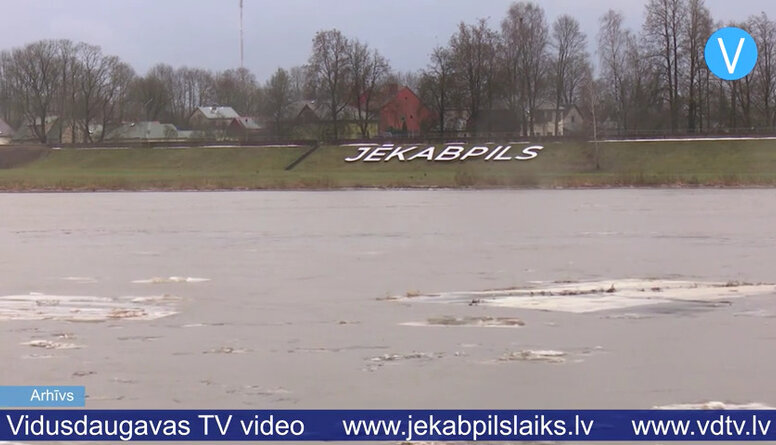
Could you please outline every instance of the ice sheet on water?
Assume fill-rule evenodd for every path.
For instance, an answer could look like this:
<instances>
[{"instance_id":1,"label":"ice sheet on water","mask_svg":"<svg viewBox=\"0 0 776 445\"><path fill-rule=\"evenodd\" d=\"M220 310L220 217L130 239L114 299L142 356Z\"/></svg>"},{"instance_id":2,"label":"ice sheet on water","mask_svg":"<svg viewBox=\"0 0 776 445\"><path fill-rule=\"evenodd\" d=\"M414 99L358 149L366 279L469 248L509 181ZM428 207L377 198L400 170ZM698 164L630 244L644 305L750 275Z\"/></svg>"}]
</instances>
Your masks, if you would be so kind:
<instances>
[{"instance_id":1,"label":"ice sheet on water","mask_svg":"<svg viewBox=\"0 0 776 445\"><path fill-rule=\"evenodd\" d=\"M148 279L133 280L132 283L139 284L156 284L179 283L197 283L210 281L210 279L206 278L188 277L173 276L169 277L156 277Z\"/></svg>"},{"instance_id":2,"label":"ice sheet on water","mask_svg":"<svg viewBox=\"0 0 776 445\"><path fill-rule=\"evenodd\" d=\"M755 402L743 403L735 403L716 401L709 401L707 402L663 405L654 407L653 409L680 410L770 410L775 408L762 403Z\"/></svg>"},{"instance_id":3,"label":"ice sheet on water","mask_svg":"<svg viewBox=\"0 0 776 445\"><path fill-rule=\"evenodd\" d=\"M648 279L614 279L598 281L573 283L535 282L524 288L463 292L422 293L414 292L405 296L388 298L389 300L450 303L461 303L499 307L583 313L617 309L624 309L653 304L678 302L691 303L719 303L733 299L748 296L776 294L776 284L756 284L732 282L703 282Z\"/></svg>"},{"instance_id":4,"label":"ice sheet on water","mask_svg":"<svg viewBox=\"0 0 776 445\"><path fill-rule=\"evenodd\" d=\"M32 340L27 342L22 343L22 345L39 348L48 349L81 349L83 346L72 343L68 343L58 342L47 340Z\"/></svg>"},{"instance_id":5,"label":"ice sheet on water","mask_svg":"<svg viewBox=\"0 0 776 445\"><path fill-rule=\"evenodd\" d=\"M89 277L72 276L68 276L66 277L62 277L62 280L75 282L81 284L93 284L98 282L95 278Z\"/></svg>"},{"instance_id":6,"label":"ice sheet on water","mask_svg":"<svg viewBox=\"0 0 776 445\"><path fill-rule=\"evenodd\" d=\"M104 321L113 319L152 320L173 315L177 313L174 306L175 297L165 296L137 297L119 297L115 298L92 296L69 296L33 293L26 295L12 295L0 297L0 321L11 320L50 320L73 321Z\"/></svg>"},{"instance_id":7,"label":"ice sheet on water","mask_svg":"<svg viewBox=\"0 0 776 445\"><path fill-rule=\"evenodd\" d=\"M425 321L417 322L410 322L400 323L404 326L427 327L489 327L510 328L521 327L526 324L518 318L510 317L469 316L464 317L444 316L440 317L429 318Z\"/></svg>"},{"instance_id":8,"label":"ice sheet on water","mask_svg":"<svg viewBox=\"0 0 776 445\"><path fill-rule=\"evenodd\" d=\"M554 350L524 350L516 352L510 352L503 355L500 359L502 361L540 361L552 363L564 363L566 360L567 353L562 351Z\"/></svg>"}]
</instances>

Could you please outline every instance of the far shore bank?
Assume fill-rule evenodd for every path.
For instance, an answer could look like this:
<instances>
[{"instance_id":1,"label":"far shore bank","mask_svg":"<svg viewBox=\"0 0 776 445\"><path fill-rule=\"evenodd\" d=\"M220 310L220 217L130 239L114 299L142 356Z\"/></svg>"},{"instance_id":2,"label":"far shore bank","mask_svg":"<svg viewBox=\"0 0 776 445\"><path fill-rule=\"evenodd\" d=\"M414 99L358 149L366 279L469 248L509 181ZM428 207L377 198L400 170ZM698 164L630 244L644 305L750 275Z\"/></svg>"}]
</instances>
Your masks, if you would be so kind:
<instances>
[{"instance_id":1,"label":"far shore bank","mask_svg":"<svg viewBox=\"0 0 776 445\"><path fill-rule=\"evenodd\" d=\"M548 142L535 159L517 162L493 162L480 159L446 162L428 162L422 159L405 162L344 162L345 158L357 154L354 146L323 146L296 163L308 151L309 147L238 147L158 149L140 148L121 150L96 148L87 150L62 149L56 150L43 147L0 147L0 192L190 191L293 190L400 189L543 189L634 188L776 188L776 140L757 140L624 141L599 144L597 168L595 146L590 142Z\"/></svg>"}]
</instances>

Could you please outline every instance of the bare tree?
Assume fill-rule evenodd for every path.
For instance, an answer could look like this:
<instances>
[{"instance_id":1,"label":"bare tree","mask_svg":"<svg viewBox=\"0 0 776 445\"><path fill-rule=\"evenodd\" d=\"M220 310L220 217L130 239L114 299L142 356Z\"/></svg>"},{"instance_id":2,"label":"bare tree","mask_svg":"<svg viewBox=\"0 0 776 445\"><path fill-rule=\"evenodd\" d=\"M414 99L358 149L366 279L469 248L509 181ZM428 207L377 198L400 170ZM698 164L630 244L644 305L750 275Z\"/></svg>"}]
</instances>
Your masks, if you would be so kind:
<instances>
[{"instance_id":1,"label":"bare tree","mask_svg":"<svg viewBox=\"0 0 776 445\"><path fill-rule=\"evenodd\" d=\"M582 55L574 57L570 61L568 72L565 81L565 87L563 91L562 102L568 104L573 104L578 102L584 93L581 89L584 83L585 74L591 67L590 55L585 51Z\"/></svg>"},{"instance_id":2,"label":"bare tree","mask_svg":"<svg viewBox=\"0 0 776 445\"><path fill-rule=\"evenodd\" d=\"M108 100L108 95L111 81L112 67L119 62L117 58L103 56L100 47L81 43L76 48L76 52L78 63L75 67L78 79L74 89L78 93L79 111L76 115L80 124L84 142L93 142L92 135L92 123L97 120L104 107L104 102ZM72 134L73 142L75 142L76 134Z\"/></svg>"},{"instance_id":3,"label":"bare tree","mask_svg":"<svg viewBox=\"0 0 776 445\"><path fill-rule=\"evenodd\" d=\"M151 120L155 121L159 120L168 119L171 115L171 109L172 95L170 91L170 85L167 79L173 71L172 67L163 64L159 64L151 68L148 73L144 76L135 80L132 84L132 95L133 101L137 107L137 114L138 120Z\"/></svg>"},{"instance_id":4,"label":"bare tree","mask_svg":"<svg viewBox=\"0 0 776 445\"><path fill-rule=\"evenodd\" d=\"M295 66L289 69L288 72L291 90L290 91L292 101L295 101L315 98L314 88L314 84L309 65L304 65L300 66Z\"/></svg>"},{"instance_id":5,"label":"bare tree","mask_svg":"<svg viewBox=\"0 0 776 445\"><path fill-rule=\"evenodd\" d=\"M348 60L348 39L337 29L317 32L313 40L313 51L309 62L317 87L318 95L325 105L333 126L333 139L338 140L338 122L341 113L347 104L349 93L350 72Z\"/></svg>"},{"instance_id":6,"label":"bare tree","mask_svg":"<svg viewBox=\"0 0 776 445\"><path fill-rule=\"evenodd\" d=\"M393 83L397 85L405 86L417 93L420 88L422 77L422 71L400 71L398 72L391 72L388 76L387 83Z\"/></svg>"},{"instance_id":7,"label":"bare tree","mask_svg":"<svg viewBox=\"0 0 776 445\"><path fill-rule=\"evenodd\" d=\"M645 56L646 48L639 41L639 37L631 33L627 33L623 94L627 101L628 130L653 130L657 128L664 128L665 124L664 113L660 110L664 99L660 93L660 73L651 62L650 58Z\"/></svg>"},{"instance_id":8,"label":"bare tree","mask_svg":"<svg viewBox=\"0 0 776 445\"><path fill-rule=\"evenodd\" d=\"M488 28L484 19L480 19L476 25L459 24L458 32L452 36L450 43L457 76L461 82L462 92L468 105L469 117L471 123L476 130L479 123L480 113L484 108L488 109L492 107L496 62L496 50L498 42L498 37L496 33Z\"/></svg>"},{"instance_id":9,"label":"bare tree","mask_svg":"<svg viewBox=\"0 0 776 445\"><path fill-rule=\"evenodd\" d=\"M231 106L238 113L242 115L251 115L255 114L259 106L257 98L259 89L255 76L248 70L244 68L225 70L215 76L214 89L214 99L217 105L224 105Z\"/></svg>"},{"instance_id":10,"label":"bare tree","mask_svg":"<svg viewBox=\"0 0 776 445\"><path fill-rule=\"evenodd\" d=\"M356 117L362 137L368 137L369 122L374 118L376 111L373 106L380 89L385 83L390 72L390 67L387 60L375 49L371 51L367 45L355 40L349 44L348 55L348 61L350 68L352 88L352 99L356 106Z\"/></svg>"},{"instance_id":11,"label":"bare tree","mask_svg":"<svg viewBox=\"0 0 776 445\"><path fill-rule=\"evenodd\" d=\"M573 94L574 86L579 84L583 73L578 67L586 58L586 36L581 31L577 20L568 15L562 15L555 20L552 29L552 45L555 50L555 58L553 62L555 82L555 102L554 125L554 134L558 135L559 130L560 110L563 101ZM569 104L570 100L564 103Z\"/></svg>"},{"instance_id":12,"label":"bare tree","mask_svg":"<svg viewBox=\"0 0 776 445\"><path fill-rule=\"evenodd\" d=\"M755 85L757 106L762 116L762 124L771 127L776 126L776 23L768 18L763 11L761 14L751 17L748 22L754 39L758 46L758 61L755 67Z\"/></svg>"},{"instance_id":13,"label":"bare tree","mask_svg":"<svg viewBox=\"0 0 776 445\"><path fill-rule=\"evenodd\" d=\"M687 9L687 20L684 26L683 51L687 55L688 65L687 69L689 77L687 79L687 126L689 132L695 132L699 124L702 126L702 117L698 117L703 110L699 103L702 98L701 88L705 66L703 53L706 41L711 33L711 19L709 11L705 6L704 0L688 0Z\"/></svg>"},{"instance_id":14,"label":"bare tree","mask_svg":"<svg viewBox=\"0 0 776 445\"><path fill-rule=\"evenodd\" d=\"M580 97L580 107L585 110L590 119L588 122L594 146L594 165L596 170L600 169L599 132L599 123L600 97L598 93L601 89L599 83L603 81L596 80L591 67L588 66L583 74L581 86L584 92Z\"/></svg>"},{"instance_id":15,"label":"bare tree","mask_svg":"<svg viewBox=\"0 0 776 445\"><path fill-rule=\"evenodd\" d=\"M127 64L119 60L118 57L109 57L108 62L109 68L108 79L102 92L101 105L101 131L98 137L98 141L103 141L110 124L117 124L123 121L126 105L129 101L130 87L135 76L134 70Z\"/></svg>"},{"instance_id":16,"label":"bare tree","mask_svg":"<svg viewBox=\"0 0 776 445\"><path fill-rule=\"evenodd\" d=\"M543 95L546 85L543 81L549 68L548 57L548 28L543 10L540 6L530 2L521 2L512 4L507 13L507 17L502 21L503 55L507 75L507 97L508 101L522 123L523 133L527 135L533 132L538 102Z\"/></svg>"},{"instance_id":17,"label":"bare tree","mask_svg":"<svg viewBox=\"0 0 776 445\"><path fill-rule=\"evenodd\" d=\"M78 112L78 96L77 85L79 73L79 61L77 56L78 46L69 40L59 40L57 43L61 63L60 67L61 71L58 106L58 112L60 117L60 121L58 138L60 142L63 140L63 135L66 125L69 125L71 135L75 135L78 129L77 122L75 117Z\"/></svg>"},{"instance_id":18,"label":"bare tree","mask_svg":"<svg viewBox=\"0 0 776 445\"><path fill-rule=\"evenodd\" d=\"M742 121L736 121L735 125L730 126L734 129L741 126L747 130L753 129L754 125L754 118L753 114L754 110L754 83L753 76L749 75L743 78L729 82L733 88L735 98L738 102L742 115L741 114ZM749 32L749 23L737 23L732 25L741 28Z\"/></svg>"},{"instance_id":19,"label":"bare tree","mask_svg":"<svg viewBox=\"0 0 776 445\"><path fill-rule=\"evenodd\" d=\"M288 108L292 99L292 93L291 78L286 70L279 68L267 82L264 88L265 99L264 106L267 113L274 121L274 133L278 135L283 135L282 126L283 121L287 116Z\"/></svg>"},{"instance_id":20,"label":"bare tree","mask_svg":"<svg viewBox=\"0 0 776 445\"><path fill-rule=\"evenodd\" d=\"M615 114L618 118L618 127L626 131L629 126L629 107L626 75L628 59L627 57L629 36L629 32L623 28L624 16L619 12L610 9L605 15L601 17L598 38L598 50L602 75L610 87L611 97L615 105Z\"/></svg>"},{"instance_id":21,"label":"bare tree","mask_svg":"<svg viewBox=\"0 0 776 445\"><path fill-rule=\"evenodd\" d=\"M213 75L208 71L203 69L183 67L178 69L176 73L179 79L180 85L182 89L182 103L180 107L183 111L185 121L197 107L214 103L214 82Z\"/></svg>"},{"instance_id":22,"label":"bare tree","mask_svg":"<svg viewBox=\"0 0 776 445\"><path fill-rule=\"evenodd\" d=\"M662 75L670 111L670 128L673 132L677 129L680 109L680 77L683 73L681 67L683 54L682 49L684 45L683 41L684 37L682 30L687 18L687 8L682 0L649 0L646 6L646 18L643 28L647 42L653 42L653 53L656 59L661 64Z\"/></svg>"},{"instance_id":23,"label":"bare tree","mask_svg":"<svg viewBox=\"0 0 776 445\"><path fill-rule=\"evenodd\" d=\"M454 64L452 54L449 48L437 47L431 52L431 62L427 70L422 73L419 91L421 96L427 103L431 104L438 118L438 129L443 136L445 132L445 120L447 112L451 105L451 98L453 94L453 86Z\"/></svg>"},{"instance_id":24,"label":"bare tree","mask_svg":"<svg viewBox=\"0 0 776 445\"><path fill-rule=\"evenodd\" d=\"M18 106L22 116L31 126L34 133L43 144L48 142L47 133L49 129L47 125L48 118L52 116L59 96L61 68L61 59L59 55L58 42L50 40L44 40L32 43L4 54L3 63L3 72L7 80L8 91L13 95L12 101Z\"/></svg>"}]
</instances>

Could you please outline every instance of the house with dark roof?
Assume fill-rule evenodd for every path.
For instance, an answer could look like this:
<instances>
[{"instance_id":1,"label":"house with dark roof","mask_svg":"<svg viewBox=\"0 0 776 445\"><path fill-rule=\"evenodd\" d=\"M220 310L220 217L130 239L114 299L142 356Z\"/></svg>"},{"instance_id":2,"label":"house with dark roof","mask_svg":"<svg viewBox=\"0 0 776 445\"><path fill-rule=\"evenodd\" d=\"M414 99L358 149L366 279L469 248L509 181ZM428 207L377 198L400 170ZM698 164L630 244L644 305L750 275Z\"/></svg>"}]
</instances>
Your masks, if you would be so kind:
<instances>
[{"instance_id":1,"label":"house with dark roof","mask_svg":"<svg viewBox=\"0 0 776 445\"><path fill-rule=\"evenodd\" d=\"M245 141L253 139L263 134L266 126L260 122L258 118L243 116L241 116L232 120L227 128L227 134L230 139L235 139Z\"/></svg>"},{"instance_id":2,"label":"house with dark roof","mask_svg":"<svg viewBox=\"0 0 776 445\"><path fill-rule=\"evenodd\" d=\"M312 100L300 100L292 102L287 108L285 121L286 120L291 123L298 124L318 123L321 119L318 113L318 106L316 106L316 101Z\"/></svg>"},{"instance_id":3,"label":"house with dark roof","mask_svg":"<svg viewBox=\"0 0 776 445\"><path fill-rule=\"evenodd\" d=\"M322 138L333 137L333 123L330 110L323 102L312 100L301 100L289 104L286 121L292 128L291 132L295 137L304 138ZM337 134L339 138L344 139L359 138L361 134L358 117L358 109L351 105L345 105L338 114L337 125L338 129ZM378 121L371 118L367 123L367 132L371 135L376 134L378 129Z\"/></svg>"}]
</instances>

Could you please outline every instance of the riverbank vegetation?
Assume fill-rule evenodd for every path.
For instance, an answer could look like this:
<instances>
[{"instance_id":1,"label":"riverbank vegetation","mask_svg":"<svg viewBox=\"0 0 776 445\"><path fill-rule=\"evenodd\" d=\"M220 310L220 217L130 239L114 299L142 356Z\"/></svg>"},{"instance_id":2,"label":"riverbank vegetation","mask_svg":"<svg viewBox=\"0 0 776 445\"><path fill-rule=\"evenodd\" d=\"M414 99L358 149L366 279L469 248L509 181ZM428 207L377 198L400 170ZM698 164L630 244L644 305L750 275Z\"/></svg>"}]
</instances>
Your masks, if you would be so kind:
<instances>
[{"instance_id":1,"label":"riverbank vegetation","mask_svg":"<svg viewBox=\"0 0 776 445\"><path fill-rule=\"evenodd\" d=\"M262 147L151 149L79 149L1 148L0 156L0 190L7 191L182 190L331 189L369 187L414 188L419 187L490 188L525 188L723 186L776 186L776 140L730 140L726 141L641 142L621 142L599 143L599 169L596 168L595 146L591 143L575 142L548 142L537 158L526 161L486 161L481 159L449 162L429 162L422 159L407 162L349 163L343 160L356 154L356 147L323 146L313 152L291 170L285 169L307 151L309 147ZM32 156L24 150L35 150Z\"/></svg>"}]
</instances>

